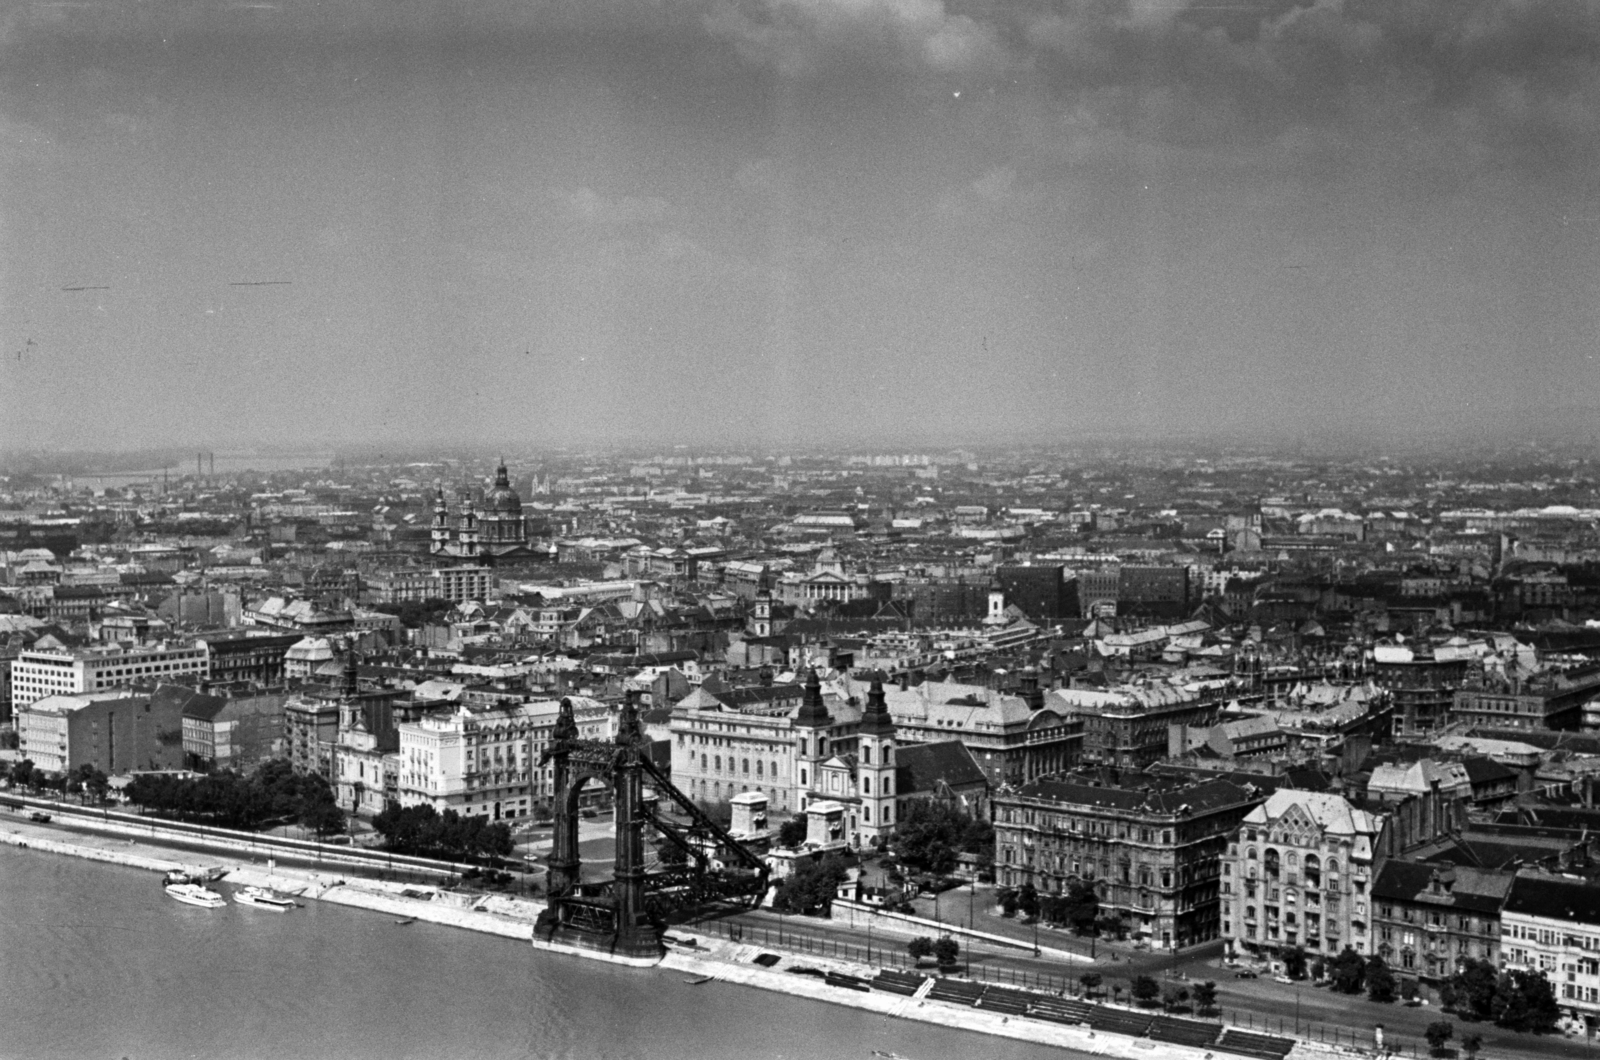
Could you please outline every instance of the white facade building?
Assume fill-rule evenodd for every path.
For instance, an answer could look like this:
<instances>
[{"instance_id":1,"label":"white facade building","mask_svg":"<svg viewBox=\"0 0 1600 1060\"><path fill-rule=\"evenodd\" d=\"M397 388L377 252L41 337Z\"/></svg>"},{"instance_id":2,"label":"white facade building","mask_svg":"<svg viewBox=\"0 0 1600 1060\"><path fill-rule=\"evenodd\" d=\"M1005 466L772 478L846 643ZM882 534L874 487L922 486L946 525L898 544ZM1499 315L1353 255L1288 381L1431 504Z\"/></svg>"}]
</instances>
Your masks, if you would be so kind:
<instances>
[{"instance_id":1,"label":"white facade building","mask_svg":"<svg viewBox=\"0 0 1600 1060\"><path fill-rule=\"evenodd\" d=\"M560 706L556 699L483 707L461 706L453 712L429 715L399 726L399 799L402 806L430 804L439 812L451 809L462 815L482 815L494 820L523 818L532 814L534 806L552 797L552 766L539 764L539 758L549 744ZM602 740L615 735L611 712L604 704L582 697L571 697L581 739Z\"/></svg>"},{"instance_id":2,"label":"white facade building","mask_svg":"<svg viewBox=\"0 0 1600 1060\"><path fill-rule=\"evenodd\" d=\"M99 692L131 685L137 681L178 681L189 675L206 676L209 671L209 651L204 643L163 642L152 646L114 645L72 650L48 649L22 651L11 664L13 704L20 707L49 695L72 695Z\"/></svg>"},{"instance_id":3,"label":"white facade building","mask_svg":"<svg viewBox=\"0 0 1600 1060\"><path fill-rule=\"evenodd\" d=\"M1519 875L1514 881L1501 915L1501 954L1503 967L1542 973L1551 983L1558 1003L1565 1013L1585 1019L1591 1026L1600 1021L1600 888L1591 880L1534 875Z\"/></svg>"}]
</instances>

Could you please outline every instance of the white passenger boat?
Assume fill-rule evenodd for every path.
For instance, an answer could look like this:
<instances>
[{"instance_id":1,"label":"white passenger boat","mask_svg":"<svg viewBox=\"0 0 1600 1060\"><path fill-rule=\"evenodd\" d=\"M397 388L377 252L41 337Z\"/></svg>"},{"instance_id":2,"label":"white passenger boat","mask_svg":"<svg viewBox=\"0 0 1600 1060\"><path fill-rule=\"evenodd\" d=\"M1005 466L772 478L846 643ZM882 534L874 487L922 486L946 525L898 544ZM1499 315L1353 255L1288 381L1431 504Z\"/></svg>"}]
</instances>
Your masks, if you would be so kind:
<instances>
[{"instance_id":1,"label":"white passenger boat","mask_svg":"<svg viewBox=\"0 0 1600 1060\"><path fill-rule=\"evenodd\" d=\"M226 902L222 895L198 884L190 883L171 884L164 888L167 894L180 902L208 908L218 908L226 906Z\"/></svg>"},{"instance_id":2,"label":"white passenger boat","mask_svg":"<svg viewBox=\"0 0 1600 1060\"><path fill-rule=\"evenodd\" d=\"M234 891L233 898L236 903L283 913L295 907L297 903L292 899L278 895L264 888L252 886L245 886Z\"/></svg>"}]
</instances>

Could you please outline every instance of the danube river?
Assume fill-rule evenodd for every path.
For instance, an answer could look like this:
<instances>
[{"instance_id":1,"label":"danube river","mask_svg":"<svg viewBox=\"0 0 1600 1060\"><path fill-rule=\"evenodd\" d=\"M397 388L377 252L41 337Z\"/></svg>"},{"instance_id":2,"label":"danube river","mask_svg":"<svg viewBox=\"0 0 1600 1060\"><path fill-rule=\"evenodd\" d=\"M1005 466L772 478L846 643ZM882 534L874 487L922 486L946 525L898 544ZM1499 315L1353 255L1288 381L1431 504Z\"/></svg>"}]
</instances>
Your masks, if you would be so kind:
<instances>
[{"instance_id":1,"label":"danube river","mask_svg":"<svg viewBox=\"0 0 1600 1060\"><path fill-rule=\"evenodd\" d=\"M154 873L0 846L0 1056L8 1060L43 1058L334 1058L672 1058L867 1058L874 1049L918 1060L1059 1060L1066 1051L958 1031L724 983L686 985L680 974L622 969L596 961L545 954L509 940L419 922L401 927L389 916L314 901L285 915L238 906L209 910L182 905L165 896Z\"/></svg>"}]
</instances>

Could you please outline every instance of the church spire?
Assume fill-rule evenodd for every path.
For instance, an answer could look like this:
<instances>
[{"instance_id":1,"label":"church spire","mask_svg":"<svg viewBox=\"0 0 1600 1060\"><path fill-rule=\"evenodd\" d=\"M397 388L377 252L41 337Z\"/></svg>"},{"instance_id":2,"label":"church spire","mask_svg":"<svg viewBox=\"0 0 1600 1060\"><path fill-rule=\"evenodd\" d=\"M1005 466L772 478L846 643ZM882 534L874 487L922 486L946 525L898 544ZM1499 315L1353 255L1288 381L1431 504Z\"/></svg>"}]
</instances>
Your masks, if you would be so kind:
<instances>
[{"instance_id":1,"label":"church spire","mask_svg":"<svg viewBox=\"0 0 1600 1060\"><path fill-rule=\"evenodd\" d=\"M833 720L824 702L819 675L813 666L809 672L801 705L794 718L794 725L821 727L831 725Z\"/></svg>"},{"instance_id":2,"label":"church spire","mask_svg":"<svg viewBox=\"0 0 1600 1060\"><path fill-rule=\"evenodd\" d=\"M880 736L891 735L894 731L894 723L888 710L881 674L874 672L862 717L859 730L862 734Z\"/></svg>"}]
</instances>

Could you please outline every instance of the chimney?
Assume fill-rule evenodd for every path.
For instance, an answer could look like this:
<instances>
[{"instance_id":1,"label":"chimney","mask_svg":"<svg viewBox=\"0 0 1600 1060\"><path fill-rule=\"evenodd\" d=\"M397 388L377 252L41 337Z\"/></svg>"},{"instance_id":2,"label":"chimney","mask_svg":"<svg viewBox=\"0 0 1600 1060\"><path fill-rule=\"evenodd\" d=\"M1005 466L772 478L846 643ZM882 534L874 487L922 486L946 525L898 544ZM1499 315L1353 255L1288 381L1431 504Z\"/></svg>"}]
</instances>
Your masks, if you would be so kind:
<instances>
[{"instance_id":1,"label":"chimney","mask_svg":"<svg viewBox=\"0 0 1600 1060\"><path fill-rule=\"evenodd\" d=\"M901 674L899 682L900 691L908 691L910 686L910 675L908 671Z\"/></svg>"}]
</instances>

